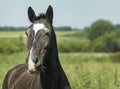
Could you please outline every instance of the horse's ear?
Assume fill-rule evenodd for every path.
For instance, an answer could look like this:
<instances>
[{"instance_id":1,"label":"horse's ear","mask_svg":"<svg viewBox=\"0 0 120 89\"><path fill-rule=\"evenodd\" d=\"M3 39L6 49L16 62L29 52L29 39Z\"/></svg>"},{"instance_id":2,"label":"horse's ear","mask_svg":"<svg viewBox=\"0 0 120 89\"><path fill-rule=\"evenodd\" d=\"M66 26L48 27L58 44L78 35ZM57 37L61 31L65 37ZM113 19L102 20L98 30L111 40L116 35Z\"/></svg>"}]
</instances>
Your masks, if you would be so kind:
<instances>
[{"instance_id":1,"label":"horse's ear","mask_svg":"<svg viewBox=\"0 0 120 89\"><path fill-rule=\"evenodd\" d=\"M28 9L28 17L31 22L35 22L34 21L36 17L34 10L30 7Z\"/></svg>"},{"instance_id":2,"label":"horse's ear","mask_svg":"<svg viewBox=\"0 0 120 89\"><path fill-rule=\"evenodd\" d=\"M52 6L49 6L46 12L46 16L52 23L53 17L53 10Z\"/></svg>"}]
</instances>

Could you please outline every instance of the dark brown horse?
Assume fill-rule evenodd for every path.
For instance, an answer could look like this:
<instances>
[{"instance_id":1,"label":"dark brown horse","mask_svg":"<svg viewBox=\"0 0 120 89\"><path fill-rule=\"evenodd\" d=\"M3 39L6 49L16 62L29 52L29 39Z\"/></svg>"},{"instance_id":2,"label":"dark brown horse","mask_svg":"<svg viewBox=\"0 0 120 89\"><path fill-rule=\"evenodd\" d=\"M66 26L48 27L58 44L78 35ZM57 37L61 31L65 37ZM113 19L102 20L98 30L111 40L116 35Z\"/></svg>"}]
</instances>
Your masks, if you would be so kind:
<instances>
[{"instance_id":1,"label":"dark brown horse","mask_svg":"<svg viewBox=\"0 0 120 89\"><path fill-rule=\"evenodd\" d=\"M32 23L32 24L28 29L26 32L27 38L27 43L29 51L29 53L25 64L23 64L19 65L8 71L3 83L2 89L71 89L67 78L60 64L59 60L57 47L56 38L53 28L52 24L53 20L53 10L51 6L49 6L45 14L41 14L38 16L36 16L32 8L30 6L28 10L28 15L29 19Z\"/></svg>"}]
</instances>

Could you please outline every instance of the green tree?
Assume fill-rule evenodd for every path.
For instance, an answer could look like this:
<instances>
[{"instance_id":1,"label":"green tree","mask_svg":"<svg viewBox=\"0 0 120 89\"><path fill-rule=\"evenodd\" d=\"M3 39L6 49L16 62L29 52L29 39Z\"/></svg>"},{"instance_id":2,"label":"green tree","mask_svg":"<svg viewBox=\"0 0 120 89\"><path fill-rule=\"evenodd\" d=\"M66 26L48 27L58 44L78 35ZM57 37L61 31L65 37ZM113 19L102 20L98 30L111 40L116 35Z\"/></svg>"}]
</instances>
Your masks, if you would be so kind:
<instances>
[{"instance_id":1,"label":"green tree","mask_svg":"<svg viewBox=\"0 0 120 89\"><path fill-rule=\"evenodd\" d=\"M104 36L99 37L93 41L92 40L92 44L90 44L94 47L92 47L93 51L98 52L116 52L120 51L120 38L119 40L120 36L120 30L115 30L117 31L112 32L109 34L106 33Z\"/></svg>"},{"instance_id":2,"label":"green tree","mask_svg":"<svg viewBox=\"0 0 120 89\"><path fill-rule=\"evenodd\" d=\"M110 31L115 31L116 29L116 27L110 22L106 20L98 20L93 23L92 24L90 28L88 30L88 37L90 40L94 40L99 37L102 36L107 33L108 34L112 32Z\"/></svg>"}]
</instances>

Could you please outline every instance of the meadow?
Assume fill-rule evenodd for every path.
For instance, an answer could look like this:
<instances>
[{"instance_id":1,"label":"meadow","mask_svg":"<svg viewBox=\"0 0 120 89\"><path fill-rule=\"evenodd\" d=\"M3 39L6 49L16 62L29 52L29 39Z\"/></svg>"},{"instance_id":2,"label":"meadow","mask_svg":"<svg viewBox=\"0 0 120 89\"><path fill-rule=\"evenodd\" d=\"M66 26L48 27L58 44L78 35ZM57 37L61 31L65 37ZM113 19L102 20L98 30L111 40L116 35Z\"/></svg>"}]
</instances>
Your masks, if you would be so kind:
<instances>
[{"instance_id":1,"label":"meadow","mask_svg":"<svg viewBox=\"0 0 120 89\"><path fill-rule=\"evenodd\" d=\"M63 68L70 82L72 89L120 89L120 72L119 67L120 69L120 63L119 59L120 57L120 53L89 53L71 52L68 53L64 52L59 52L60 61ZM25 63L25 62L28 52L24 50L25 51L19 52L17 52L10 54L1 53L0 56L0 88L2 85L2 83L6 73L7 73L7 71L13 67L18 64ZM72 32L56 32L57 36L58 44L61 42L66 42L71 40L74 42L88 41L83 35L83 37L79 39L78 37L72 37L71 35L78 33L79 32L74 31ZM11 40L18 39L21 35L23 38L27 37L24 34L24 32L18 32L10 33L12 32L6 33L7 32L3 32L1 33L0 34L0 40L8 40L13 39ZM26 43L26 39L24 39L24 43ZM77 44L76 42L75 44Z\"/></svg>"}]
</instances>

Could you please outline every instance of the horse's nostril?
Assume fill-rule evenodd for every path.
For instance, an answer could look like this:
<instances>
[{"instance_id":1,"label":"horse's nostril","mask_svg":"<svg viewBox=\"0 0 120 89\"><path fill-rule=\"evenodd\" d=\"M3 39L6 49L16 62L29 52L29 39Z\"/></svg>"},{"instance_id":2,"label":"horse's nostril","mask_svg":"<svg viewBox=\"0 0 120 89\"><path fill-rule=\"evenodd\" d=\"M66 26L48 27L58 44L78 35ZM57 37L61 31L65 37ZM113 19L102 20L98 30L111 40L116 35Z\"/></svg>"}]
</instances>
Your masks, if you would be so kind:
<instances>
[{"instance_id":1,"label":"horse's nostril","mask_svg":"<svg viewBox=\"0 0 120 89\"><path fill-rule=\"evenodd\" d=\"M47 49L47 45L46 47L43 49Z\"/></svg>"},{"instance_id":2,"label":"horse's nostril","mask_svg":"<svg viewBox=\"0 0 120 89\"><path fill-rule=\"evenodd\" d=\"M38 58L36 56L35 63L36 65L38 62Z\"/></svg>"}]
</instances>

